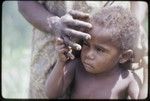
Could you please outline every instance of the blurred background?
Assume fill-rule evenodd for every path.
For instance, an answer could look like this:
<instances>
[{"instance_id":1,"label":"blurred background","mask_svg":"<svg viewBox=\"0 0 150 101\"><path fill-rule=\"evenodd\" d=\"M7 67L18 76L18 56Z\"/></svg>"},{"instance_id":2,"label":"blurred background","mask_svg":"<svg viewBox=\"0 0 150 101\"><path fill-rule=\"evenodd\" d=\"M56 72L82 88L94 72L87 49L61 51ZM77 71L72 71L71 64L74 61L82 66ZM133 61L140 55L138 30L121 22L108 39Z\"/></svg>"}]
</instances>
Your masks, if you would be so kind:
<instances>
[{"instance_id":1,"label":"blurred background","mask_svg":"<svg viewBox=\"0 0 150 101\"><path fill-rule=\"evenodd\" d=\"M18 11L17 2L18 1L4 1L2 5L2 79L2 96L5 98L28 98L29 79L30 73L30 66L31 48L32 28L32 27L22 16ZM147 34L148 32L148 18L146 15L146 19L144 21L144 27L146 31ZM137 74L142 74L142 71L140 70L136 72L140 72ZM142 79L142 75L140 75L141 80Z\"/></svg>"},{"instance_id":2,"label":"blurred background","mask_svg":"<svg viewBox=\"0 0 150 101\"><path fill-rule=\"evenodd\" d=\"M22 16L18 11L17 2L18 1L4 1L2 5L2 96L5 98L27 98L28 89L29 85L29 81L30 65L30 59L31 49L30 51L31 43L32 31L32 27Z\"/></svg>"}]
</instances>

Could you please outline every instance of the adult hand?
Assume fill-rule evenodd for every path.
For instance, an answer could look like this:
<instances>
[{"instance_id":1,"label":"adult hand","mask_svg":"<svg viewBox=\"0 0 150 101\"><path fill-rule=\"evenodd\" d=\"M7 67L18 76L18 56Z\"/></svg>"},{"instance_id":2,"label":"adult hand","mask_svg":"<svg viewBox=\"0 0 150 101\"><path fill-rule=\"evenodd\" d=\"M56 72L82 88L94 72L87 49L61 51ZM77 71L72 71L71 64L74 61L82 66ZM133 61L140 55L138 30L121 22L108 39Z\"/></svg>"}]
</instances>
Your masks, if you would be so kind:
<instances>
[{"instance_id":1,"label":"adult hand","mask_svg":"<svg viewBox=\"0 0 150 101\"><path fill-rule=\"evenodd\" d=\"M86 31L92 28L92 25L89 23L85 21L89 18L89 15L85 13L73 10L71 10L71 11L64 15L65 16L60 17L60 18L56 16L52 17L51 17L47 19L50 27L52 31L52 32L56 34L56 36L61 37L64 41L65 44L72 47L72 48L76 50L80 50L81 48L81 46L75 42L73 42L73 38L80 39L89 39L92 37L89 34L82 30L86 30Z\"/></svg>"}]
</instances>

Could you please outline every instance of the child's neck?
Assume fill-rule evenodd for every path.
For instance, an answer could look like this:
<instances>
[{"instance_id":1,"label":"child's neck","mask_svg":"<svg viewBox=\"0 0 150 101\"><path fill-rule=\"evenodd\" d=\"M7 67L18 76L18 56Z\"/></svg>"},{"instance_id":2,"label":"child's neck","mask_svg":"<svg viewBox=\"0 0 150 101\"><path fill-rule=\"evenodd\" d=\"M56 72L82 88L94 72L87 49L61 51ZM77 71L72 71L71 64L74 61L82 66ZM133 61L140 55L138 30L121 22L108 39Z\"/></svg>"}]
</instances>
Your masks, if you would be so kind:
<instances>
[{"instance_id":1,"label":"child's neck","mask_svg":"<svg viewBox=\"0 0 150 101\"><path fill-rule=\"evenodd\" d=\"M89 74L97 77L105 77L112 76L117 73L119 73L120 69L120 67L119 66L115 66L115 67L107 71L101 72L103 73L91 74L91 73Z\"/></svg>"}]
</instances>

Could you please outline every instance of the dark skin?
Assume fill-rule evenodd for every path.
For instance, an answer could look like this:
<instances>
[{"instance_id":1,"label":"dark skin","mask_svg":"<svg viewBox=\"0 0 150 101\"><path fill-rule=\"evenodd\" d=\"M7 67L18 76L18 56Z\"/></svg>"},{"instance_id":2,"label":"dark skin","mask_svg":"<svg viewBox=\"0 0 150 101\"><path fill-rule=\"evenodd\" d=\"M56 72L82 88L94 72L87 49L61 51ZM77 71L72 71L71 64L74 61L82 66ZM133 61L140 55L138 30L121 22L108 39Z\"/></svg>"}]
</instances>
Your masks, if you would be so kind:
<instances>
[{"instance_id":1,"label":"dark skin","mask_svg":"<svg viewBox=\"0 0 150 101\"><path fill-rule=\"evenodd\" d=\"M68 87L71 87L71 82L74 82L73 87L74 88L69 88L72 90L70 98L89 99L124 99L128 97L126 96L130 96L132 100L133 99L137 99L138 97L139 92L139 88L138 84L131 71L119 67L118 63L123 63L127 61L130 57L132 53L132 51L131 50L127 50L123 52L118 49L115 45L116 43L115 44L111 42L111 33L106 30L107 29L102 30L99 26L93 23L93 28L90 32L91 38L91 40L85 41L83 43L83 47L81 51L81 59L76 59L71 61L63 54L68 50L63 43L62 39L58 38L56 44L56 49L58 53L58 60L53 70L49 76L46 83L46 93L49 98L56 98L61 96L64 94Z\"/></svg>"},{"instance_id":2,"label":"dark skin","mask_svg":"<svg viewBox=\"0 0 150 101\"><path fill-rule=\"evenodd\" d=\"M127 71L121 70L120 68L116 67L115 68L110 70L111 71L104 72L101 74L92 74L86 71L85 71L84 67L85 68L81 62L78 63L79 67L79 68L76 69L75 79L74 83L75 82L72 93L71 98L76 99L76 98L81 99L126 99L128 95L133 96L130 98L134 99L135 98L134 94L129 94L129 92L133 92L127 90L129 82L131 82L131 78L129 76L133 75ZM126 78L124 78L123 74L126 75ZM132 79L134 79L133 77Z\"/></svg>"},{"instance_id":3,"label":"dark skin","mask_svg":"<svg viewBox=\"0 0 150 101\"><path fill-rule=\"evenodd\" d=\"M28 22L29 22L35 27L44 32L49 33L53 33L57 35L57 36L61 36L63 39L65 44L68 45L77 50L80 50L81 48L82 47L78 44L72 41L69 37L81 38L85 39L89 39L92 37L87 33L82 31L77 29L75 29L77 25L78 26L82 27L82 30L85 29L89 29L93 26L89 23L84 21L87 20L89 17L89 15L85 13L76 11L73 10L60 17L59 17L56 15L51 13L51 11L46 10L43 5L38 3L39 2L33 1L18 1L18 7L20 12L25 18Z\"/></svg>"},{"instance_id":4,"label":"dark skin","mask_svg":"<svg viewBox=\"0 0 150 101\"><path fill-rule=\"evenodd\" d=\"M59 23L59 18L54 16L57 16L47 11L43 6L43 5L40 4L35 1L18 1L18 6L19 10L22 14L27 20L28 21L34 26L40 30L48 33L53 31L52 30L50 30L54 28L50 28L48 23L47 22L47 17L54 17L50 19L56 19ZM133 12L137 13L137 15L140 14L141 15L141 12L140 13L139 13L139 8L140 9L145 7L147 6L141 7L135 3L139 3L137 2L133 2L131 5L131 11L132 9L132 5L133 7ZM67 38L68 40L67 33L62 33L63 37L66 37L67 42L65 41L66 44L70 44L70 46L74 47L76 49L77 46L78 48L78 45L73 45L72 41L68 41ZM145 74L144 77L144 84L146 84L144 85L149 84L145 82L145 81L149 80L146 78L145 77L149 77L146 75L148 74L147 71L148 71L147 68L143 70L147 72L143 73ZM139 98L145 98L145 96L147 96L147 94L145 92L145 90L143 90L141 93ZM78 15L78 17L79 21L80 19L84 19L88 18L86 14L83 16L82 17L79 13ZM77 18L74 14L69 13L73 18ZM137 16L137 17L141 17L141 18L137 20L140 20L138 21L142 22L142 19L143 15L142 18L141 16ZM142 11L142 13L145 13L145 9L144 11L142 10L140 10L141 11ZM72 35L75 33L70 34ZM65 24L67 25L66 22ZM81 48L80 46L79 49ZM149 66L144 66L147 67ZM138 12L136 12L137 10ZM72 25L74 25L73 23ZM88 26L87 28L89 28ZM145 87L147 86L145 86L143 86ZM145 89L147 88L143 88ZM143 96L144 93L144 97ZM136 6L138 7L135 7ZM137 9L134 9L135 8ZM80 34L79 35L80 37Z\"/></svg>"}]
</instances>

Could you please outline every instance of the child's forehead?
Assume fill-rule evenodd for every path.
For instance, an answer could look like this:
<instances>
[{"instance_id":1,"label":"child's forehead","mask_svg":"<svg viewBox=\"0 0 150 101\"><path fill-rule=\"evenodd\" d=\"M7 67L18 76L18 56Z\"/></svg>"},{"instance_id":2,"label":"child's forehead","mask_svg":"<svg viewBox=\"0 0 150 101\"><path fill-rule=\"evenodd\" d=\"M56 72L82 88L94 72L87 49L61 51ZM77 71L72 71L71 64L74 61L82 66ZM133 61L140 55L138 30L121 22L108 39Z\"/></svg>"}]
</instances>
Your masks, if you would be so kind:
<instances>
[{"instance_id":1,"label":"child's forehead","mask_svg":"<svg viewBox=\"0 0 150 101\"><path fill-rule=\"evenodd\" d=\"M93 27L91 31L90 32L91 36L98 36L96 37L100 36L100 38L103 37L108 38L112 38L112 35L116 33L116 32L115 28L107 28L103 26L99 25L95 23L94 25L93 23Z\"/></svg>"},{"instance_id":2,"label":"child's forehead","mask_svg":"<svg viewBox=\"0 0 150 101\"><path fill-rule=\"evenodd\" d=\"M114 34L117 34L117 32L115 28L108 28L101 26L97 24L96 24L94 25L93 26L93 27L89 34L91 35L92 40L96 41L94 42L97 43L101 43L118 46L119 42L117 39L117 36L115 39Z\"/></svg>"}]
</instances>

